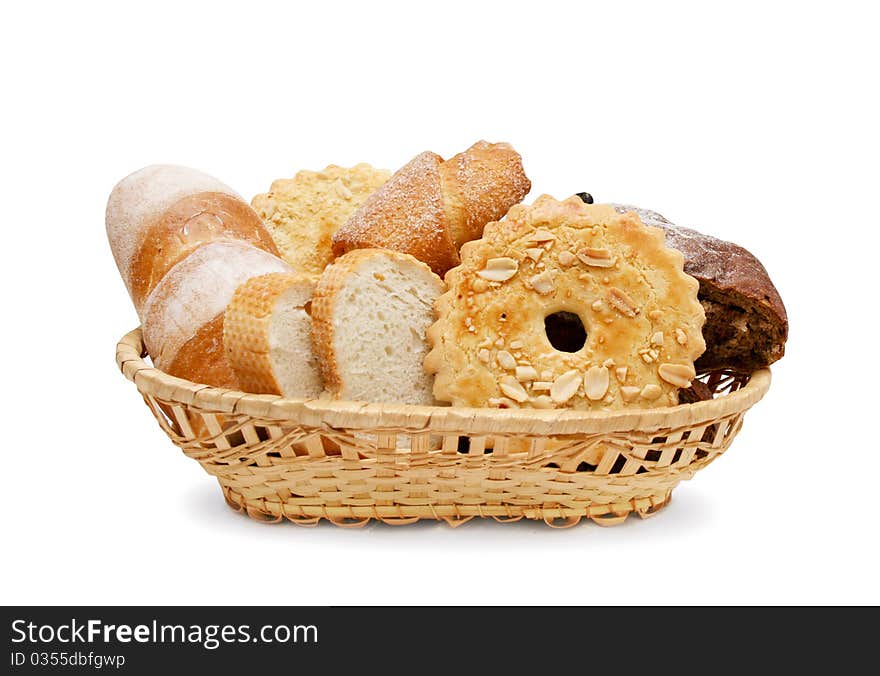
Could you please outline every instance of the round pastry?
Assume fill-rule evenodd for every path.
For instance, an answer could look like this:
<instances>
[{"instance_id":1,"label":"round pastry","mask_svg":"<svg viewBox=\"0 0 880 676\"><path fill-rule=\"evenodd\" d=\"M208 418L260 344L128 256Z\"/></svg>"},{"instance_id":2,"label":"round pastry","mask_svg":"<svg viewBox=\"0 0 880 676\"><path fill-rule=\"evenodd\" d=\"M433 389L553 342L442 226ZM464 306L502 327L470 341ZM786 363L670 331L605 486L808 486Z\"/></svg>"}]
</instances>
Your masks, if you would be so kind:
<instances>
[{"instance_id":1,"label":"round pastry","mask_svg":"<svg viewBox=\"0 0 880 676\"><path fill-rule=\"evenodd\" d=\"M706 316L697 298L698 282L683 272L683 255L665 246L663 230L644 225L634 213L619 214L608 205L587 205L576 196L560 202L545 194L529 206L513 206L504 220L487 224L482 239L466 243L461 251L462 264L445 275L449 291L436 301L437 320L428 333L432 348L425 361L425 369L435 374L434 397L459 406L608 409L664 406L678 403L678 389L688 387L695 375L693 363L705 348L701 330Z\"/></svg>"},{"instance_id":2,"label":"round pastry","mask_svg":"<svg viewBox=\"0 0 880 676\"><path fill-rule=\"evenodd\" d=\"M364 162L350 168L330 165L320 172L302 170L291 179L278 179L273 182L268 193L255 195L251 204L262 219L281 253L281 257L300 273L319 275L334 258L330 239L368 196L388 180L390 172L375 168Z\"/></svg>"}]
</instances>

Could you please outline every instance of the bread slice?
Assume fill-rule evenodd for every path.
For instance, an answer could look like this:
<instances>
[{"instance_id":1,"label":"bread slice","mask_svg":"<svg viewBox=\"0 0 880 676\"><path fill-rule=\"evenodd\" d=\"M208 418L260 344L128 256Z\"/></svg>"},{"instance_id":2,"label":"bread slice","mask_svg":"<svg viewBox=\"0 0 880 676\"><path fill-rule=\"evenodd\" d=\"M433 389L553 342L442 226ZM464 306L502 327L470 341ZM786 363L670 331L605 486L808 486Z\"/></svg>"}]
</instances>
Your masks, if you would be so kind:
<instances>
[{"instance_id":1,"label":"bread slice","mask_svg":"<svg viewBox=\"0 0 880 676\"><path fill-rule=\"evenodd\" d=\"M312 322L308 312L316 281L316 277L296 274L274 273L252 278L239 286L226 309L224 324L224 343L228 358L243 390L254 393L277 394L293 398L317 398L323 390L317 358L312 348Z\"/></svg>"},{"instance_id":2,"label":"bread slice","mask_svg":"<svg viewBox=\"0 0 880 676\"><path fill-rule=\"evenodd\" d=\"M446 288L441 279L425 264L410 255L387 250L359 249L340 256L321 276L312 302L313 340L320 363L325 386L336 399L429 405L435 404L432 392L433 377L426 373L422 363L428 351L426 330L434 321L433 303Z\"/></svg>"}]
</instances>

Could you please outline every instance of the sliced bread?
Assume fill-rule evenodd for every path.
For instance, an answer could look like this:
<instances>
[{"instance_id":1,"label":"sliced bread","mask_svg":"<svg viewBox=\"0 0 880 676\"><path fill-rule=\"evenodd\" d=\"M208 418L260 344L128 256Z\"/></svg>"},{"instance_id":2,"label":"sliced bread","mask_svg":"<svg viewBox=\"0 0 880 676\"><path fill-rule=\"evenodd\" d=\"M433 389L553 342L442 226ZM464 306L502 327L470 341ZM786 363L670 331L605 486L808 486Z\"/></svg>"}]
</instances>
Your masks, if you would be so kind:
<instances>
[{"instance_id":1,"label":"sliced bread","mask_svg":"<svg viewBox=\"0 0 880 676\"><path fill-rule=\"evenodd\" d=\"M277 394L293 398L316 398L321 394L323 387L311 339L312 323L308 312L316 281L314 276L280 273L275 273L252 278L238 287L225 312L224 329L224 343L229 361L243 389L254 393Z\"/></svg>"},{"instance_id":2,"label":"sliced bread","mask_svg":"<svg viewBox=\"0 0 880 676\"><path fill-rule=\"evenodd\" d=\"M430 405L435 403L432 392L433 378L424 369L423 362L428 350L426 330L435 320L433 308L434 301L446 289L443 281L425 264L410 255L382 249L359 249L343 255L325 270L318 283L312 302L313 341L320 363L325 387L337 399L408 404Z\"/></svg>"}]
</instances>

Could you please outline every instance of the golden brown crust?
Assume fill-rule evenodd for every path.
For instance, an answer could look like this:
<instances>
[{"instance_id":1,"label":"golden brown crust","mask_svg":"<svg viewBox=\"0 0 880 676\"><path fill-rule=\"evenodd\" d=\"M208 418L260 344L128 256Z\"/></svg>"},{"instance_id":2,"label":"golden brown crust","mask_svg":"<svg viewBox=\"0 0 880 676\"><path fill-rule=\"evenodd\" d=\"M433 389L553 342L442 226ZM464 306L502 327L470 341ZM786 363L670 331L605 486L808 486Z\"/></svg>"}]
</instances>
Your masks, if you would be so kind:
<instances>
[{"instance_id":1,"label":"golden brown crust","mask_svg":"<svg viewBox=\"0 0 880 676\"><path fill-rule=\"evenodd\" d=\"M169 365L163 369L169 374L195 382L217 387L240 389L239 382L225 353L223 342L223 332L224 316L222 313L203 326L183 345Z\"/></svg>"},{"instance_id":2,"label":"golden brown crust","mask_svg":"<svg viewBox=\"0 0 880 676\"><path fill-rule=\"evenodd\" d=\"M172 268L157 285L144 304L142 323L144 342L156 366L167 371L175 362L181 368L196 365L198 373L210 369L200 364L209 358L227 360L222 349L222 323L218 336L218 344L209 350L189 355L185 355L186 349L195 349L190 342L198 336L203 336L195 345L202 345L205 338L204 327L223 314L236 289L250 277L273 272L292 272L289 266L278 258L245 242L233 241L213 241L200 247ZM197 374L178 373L173 374L197 381ZM224 366L216 372L223 373L228 367Z\"/></svg>"},{"instance_id":3,"label":"golden brown crust","mask_svg":"<svg viewBox=\"0 0 880 676\"><path fill-rule=\"evenodd\" d=\"M311 294L316 280L310 276L282 273L272 273L250 279L238 287L225 312L224 331L224 341L227 357L243 389L251 393L283 394L281 386L276 380L271 358L270 343L270 327L273 309L279 298L293 286L307 286Z\"/></svg>"},{"instance_id":4,"label":"golden brown crust","mask_svg":"<svg viewBox=\"0 0 880 676\"><path fill-rule=\"evenodd\" d=\"M512 205L519 203L531 189L531 184L524 171L521 156L507 143L491 144L485 141L479 141L465 151L440 164L441 181L448 221L456 245L459 249L464 243L481 237L485 225L490 222L500 220Z\"/></svg>"},{"instance_id":5,"label":"golden brown crust","mask_svg":"<svg viewBox=\"0 0 880 676\"><path fill-rule=\"evenodd\" d=\"M701 332L705 316L697 298L698 282L684 273L682 254L665 246L661 229L645 227L635 214L619 215L609 206L584 204L576 196L560 203L545 194L532 205L512 207L503 221L487 224L482 238L462 247L462 264L445 275L449 291L439 298L435 307L438 319L427 334L433 348L425 362L426 370L436 374L434 396L453 405L595 408L648 407L676 403L677 383L692 379L693 361L705 348ZM583 347L575 352L561 352L551 345L544 329L544 318L556 312L577 313L588 333Z\"/></svg>"},{"instance_id":6,"label":"golden brown crust","mask_svg":"<svg viewBox=\"0 0 880 676\"><path fill-rule=\"evenodd\" d=\"M251 204L262 219L286 261L298 272L319 275L333 259L331 238L361 204L390 177L390 172L362 163L349 168L330 165L320 171L300 171L291 179L274 180L268 193L257 194Z\"/></svg>"},{"instance_id":7,"label":"golden brown crust","mask_svg":"<svg viewBox=\"0 0 880 676\"><path fill-rule=\"evenodd\" d=\"M424 151L397 172L365 201L333 236L333 251L338 256L355 249L382 248L407 253L426 263L434 270L446 270L459 262L458 251L448 226L441 191L440 167L442 158L434 153Z\"/></svg>"},{"instance_id":8,"label":"golden brown crust","mask_svg":"<svg viewBox=\"0 0 880 676\"><path fill-rule=\"evenodd\" d=\"M512 205L520 201L530 189L530 184L523 171L520 156L507 144L491 144L482 141L446 162L438 155L431 152L421 153L393 175L391 179L370 196L333 237L333 250L338 255L359 248L384 248L407 253L428 264L440 276L460 262L458 249L465 242L479 236L485 223L503 216Z\"/></svg>"},{"instance_id":9,"label":"golden brown crust","mask_svg":"<svg viewBox=\"0 0 880 676\"><path fill-rule=\"evenodd\" d=\"M197 248L209 242L224 240L241 240L277 256L278 250L259 217L244 201L228 194L217 192L200 192L180 199L155 218L154 222L145 228L143 237L131 261L128 272L130 292L136 308L141 312L146 299L158 283L171 268Z\"/></svg>"}]
</instances>

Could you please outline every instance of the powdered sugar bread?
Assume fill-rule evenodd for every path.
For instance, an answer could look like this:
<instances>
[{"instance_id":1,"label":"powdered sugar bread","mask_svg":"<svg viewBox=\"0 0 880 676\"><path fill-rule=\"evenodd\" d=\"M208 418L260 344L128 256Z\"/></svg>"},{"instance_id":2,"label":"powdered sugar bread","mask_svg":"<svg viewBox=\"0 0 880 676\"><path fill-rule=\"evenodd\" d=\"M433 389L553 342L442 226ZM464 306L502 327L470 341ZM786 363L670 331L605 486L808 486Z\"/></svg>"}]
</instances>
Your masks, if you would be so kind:
<instances>
[{"instance_id":1,"label":"powdered sugar bread","mask_svg":"<svg viewBox=\"0 0 880 676\"><path fill-rule=\"evenodd\" d=\"M520 155L507 143L492 144L481 141L447 161L433 152L421 153L394 174L384 185L374 192L333 237L333 251L338 255L359 248L385 248L408 253L428 264L440 276L460 261L459 248L466 242L480 236L485 223L500 218L527 194L531 185L523 170Z\"/></svg>"},{"instance_id":2,"label":"powdered sugar bread","mask_svg":"<svg viewBox=\"0 0 880 676\"><path fill-rule=\"evenodd\" d=\"M256 213L229 187L211 176L190 168L173 165L152 165L127 176L115 186L108 200L106 211L106 226L108 238L118 267L140 317L146 297L173 266L201 245L218 240L241 240L274 254L279 252Z\"/></svg>"},{"instance_id":3,"label":"powdered sugar bread","mask_svg":"<svg viewBox=\"0 0 880 676\"><path fill-rule=\"evenodd\" d=\"M390 172L362 163L350 168L330 165L321 171L300 171L291 179L278 179L273 182L268 193L258 194L252 199L252 206L261 218L278 247L281 256L299 272L319 275L333 259L331 238L368 196L389 179Z\"/></svg>"},{"instance_id":4,"label":"powdered sugar bread","mask_svg":"<svg viewBox=\"0 0 880 676\"><path fill-rule=\"evenodd\" d=\"M619 214L607 205L585 205L577 196L560 202L544 194L532 206L516 205L503 221L487 224L482 239L464 244L461 264L446 275L448 290L436 303L437 320L427 333L432 349L425 362L426 370L436 374L434 390L437 399L461 406L600 409L651 407L676 404L678 389L688 387L695 374L693 362L705 349L701 331L705 316L697 298L698 282L683 272L683 255L665 246L663 230L645 226L634 213ZM558 316L575 318L584 328L579 344L560 345L553 334L553 323Z\"/></svg>"},{"instance_id":5,"label":"powdered sugar bread","mask_svg":"<svg viewBox=\"0 0 880 676\"><path fill-rule=\"evenodd\" d=\"M309 309L317 278L309 275L273 273L251 278L239 286L225 311L224 328L224 343L228 358L243 390L255 393L278 394L291 398L314 398L319 396L323 389L317 358L312 346L312 325Z\"/></svg>"},{"instance_id":6,"label":"powdered sugar bread","mask_svg":"<svg viewBox=\"0 0 880 676\"><path fill-rule=\"evenodd\" d=\"M334 397L339 399L426 405L433 405L432 378L424 371L423 362L428 349L426 331L434 319L433 304L444 288L442 280L423 263L409 255L388 250L360 249L343 255L325 270L318 283L312 303L313 343L318 354L325 386Z\"/></svg>"},{"instance_id":7,"label":"powdered sugar bread","mask_svg":"<svg viewBox=\"0 0 880 676\"><path fill-rule=\"evenodd\" d=\"M251 277L276 272L292 272L291 267L278 258L245 242L221 241L203 245L169 270L144 303L142 327L145 345L155 365L170 374L197 382L220 387L238 387L238 382L228 362L222 342L224 312L237 287Z\"/></svg>"}]
</instances>

